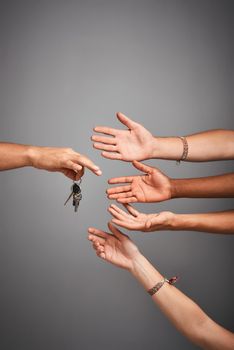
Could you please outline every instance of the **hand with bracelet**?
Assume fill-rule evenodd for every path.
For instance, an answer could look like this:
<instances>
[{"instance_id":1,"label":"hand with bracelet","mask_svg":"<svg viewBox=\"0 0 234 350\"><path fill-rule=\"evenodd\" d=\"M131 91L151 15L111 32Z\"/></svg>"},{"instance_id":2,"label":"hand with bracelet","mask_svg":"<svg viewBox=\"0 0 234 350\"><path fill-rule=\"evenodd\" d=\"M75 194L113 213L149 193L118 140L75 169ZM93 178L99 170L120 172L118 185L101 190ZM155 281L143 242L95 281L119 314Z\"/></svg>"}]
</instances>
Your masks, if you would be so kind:
<instances>
[{"instance_id":1,"label":"hand with bracelet","mask_svg":"<svg viewBox=\"0 0 234 350\"><path fill-rule=\"evenodd\" d=\"M119 203L129 203L138 202L142 203L159 202L174 198L221 198L234 197L234 173L225 174L216 176L212 176L200 178L180 179L173 179L169 177L156 168L144 164L137 161L133 161L134 167L144 173L143 175L128 176L113 178L108 181L109 184L116 184L120 185L107 190L108 199L116 199Z\"/></svg>"},{"instance_id":2,"label":"hand with bracelet","mask_svg":"<svg viewBox=\"0 0 234 350\"><path fill-rule=\"evenodd\" d=\"M168 279L162 276L140 252L136 246L128 236L119 231L116 227L109 223L108 224L111 234L95 228L89 228L89 232L88 239L93 243L93 247L99 257L104 260L128 271L136 278L143 287L152 297L153 302L159 307L162 312L180 332L192 342L204 349L217 350L217 349L230 350L234 349L234 334L224 328L213 321L198 305L172 285L177 278Z\"/></svg>"},{"instance_id":3,"label":"hand with bracelet","mask_svg":"<svg viewBox=\"0 0 234 350\"><path fill-rule=\"evenodd\" d=\"M116 129L105 126L96 126L93 130L99 134L92 135L93 147L102 151L102 156L106 158L111 159L127 161L153 159L163 159L180 161L181 160L194 162L198 162L229 159L234 159L234 130L214 130L206 131L183 137L155 137L143 126L127 117L119 112L116 114L118 119L127 129ZM104 134L105 136L99 135Z\"/></svg>"},{"instance_id":4,"label":"hand with bracelet","mask_svg":"<svg viewBox=\"0 0 234 350\"><path fill-rule=\"evenodd\" d=\"M187 214L176 214L168 211L152 214L145 214L139 212L129 204L125 204L124 206L127 210L127 212L112 204L108 209L112 216L113 216L112 223L130 230L148 232L159 231L163 230L182 231L182 230L195 231L212 233L229 234L234 234L234 210L209 213Z\"/></svg>"}]
</instances>

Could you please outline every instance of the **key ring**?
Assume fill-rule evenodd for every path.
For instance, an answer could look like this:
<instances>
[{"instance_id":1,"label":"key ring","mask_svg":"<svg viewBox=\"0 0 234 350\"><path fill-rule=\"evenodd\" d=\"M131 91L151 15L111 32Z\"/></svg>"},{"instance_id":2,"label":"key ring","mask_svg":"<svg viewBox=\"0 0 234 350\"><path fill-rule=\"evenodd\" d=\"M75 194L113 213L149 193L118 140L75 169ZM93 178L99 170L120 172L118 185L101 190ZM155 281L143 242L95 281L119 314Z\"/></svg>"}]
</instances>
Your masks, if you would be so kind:
<instances>
[{"instance_id":1,"label":"key ring","mask_svg":"<svg viewBox=\"0 0 234 350\"><path fill-rule=\"evenodd\" d=\"M78 185L80 185L82 181L82 178L80 178L80 179L76 181L77 180L73 180L73 184L76 183Z\"/></svg>"},{"instance_id":2,"label":"key ring","mask_svg":"<svg viewBox=\"0 0 234 350\"><path fill-rule=\"evenodd\" d=\"M64 204L65 205L66 205L68 201L72 198L72 204L74 208L74 211L77 212L79 205L80 202L82 198L81 190L79 185L80 185L82 181L81 178L77 181L73 180L73 183L71 187L71 192Z\"/></svg>"}]
</instances>

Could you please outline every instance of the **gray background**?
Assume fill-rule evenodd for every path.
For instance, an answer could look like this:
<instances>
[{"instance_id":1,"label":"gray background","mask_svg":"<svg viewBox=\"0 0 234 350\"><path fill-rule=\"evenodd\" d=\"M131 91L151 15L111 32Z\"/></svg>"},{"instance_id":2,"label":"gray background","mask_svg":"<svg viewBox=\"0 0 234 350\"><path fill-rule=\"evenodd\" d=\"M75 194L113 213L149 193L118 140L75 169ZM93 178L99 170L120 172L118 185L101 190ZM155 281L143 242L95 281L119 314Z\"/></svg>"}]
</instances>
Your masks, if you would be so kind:
<instances>
[{"instance_id":1,"label":"gray background","mask_svg":"<svg viewBox=\"0 0 234 350\"><path fill-rule=\"evenodd\" d=\"M87 171L82 184L83 198L78 215L69 207L62 206L70 188L70 181L60 174L53 174L28 168L0 173L0 199L1 221L0 246L0 348L20 350L110 349L139 350L146 348L189 350L196 348L180 335L153 304L145 292L128 273L97 259L86 238L87 226L94 226L104 229L110 217L106 210L109 204L105 194L108 177L137 173L126 163L104 159L92 147L90 139L94 125L120 126L115 117L115 111L121 111L143 124L156 135L183 135L207 129L232 127L233 105L233 1L192 1L188 0L174 1L93 1L16 1L7 0L0 3L0 92L1 140L39 145L68 146L86 154L102 167L103 176L99 178ZM215 320L227 328L232 328L233 264L232 249L233 237L187 232L163 232L148 234L130 232L131 236L143 252L162 273L168 276L181 275L178 287L193 299ZM232 171L233 162L217 162L202 164L182 164L178 167L175 162L152 160L146 163L159 167L171 177L204 176ZM137 205L142 212L154 212L166 209L178 212L197 212L228 209L234 204L229 200L186 200L182 199L153 205Z\"/></svg>"}]
</instances>

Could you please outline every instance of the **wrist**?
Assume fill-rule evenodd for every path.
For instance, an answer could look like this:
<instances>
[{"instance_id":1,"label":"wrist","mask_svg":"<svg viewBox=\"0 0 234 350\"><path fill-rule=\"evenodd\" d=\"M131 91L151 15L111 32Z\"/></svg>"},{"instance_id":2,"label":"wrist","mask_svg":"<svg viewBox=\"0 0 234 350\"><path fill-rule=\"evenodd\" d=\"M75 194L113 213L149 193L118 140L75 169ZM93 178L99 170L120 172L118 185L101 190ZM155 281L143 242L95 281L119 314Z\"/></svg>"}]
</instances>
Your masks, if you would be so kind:
<instances>
[{"instance_id":1,"label":"wrist","mask_svg":"<svg viewBox=\"0 0 234 350\"><path fill-rule=\"evenodd\" d=\"M145 265L147 260L139 251L139 253L133 260L132 258L132 263L130 269L129 267L129 272L134 276L136 276L141 267Z\"/></svg>"},{"instance_id":2,"label":"wrist","mask_svg":"<svg viewBox=\"0 0 234 350\"><path fill-rule=\"evenodd\" d=\"M172 212L160 212L162 213L154 214L151 216L147 222L147 230L148 232L166 230L175 230L176 224L177 223L176 218L177 214L175 214Z\"/></svg>"},{"instance_id":3,"label":"wrist","mask_svg":"<svg viewBox=\"0 0 234 350\"><path fill-rule=\"evenodd\" d=\"M154 137L153 135L152 140L152 151L151 158L160 158L160 155L162 152L163 145L162 138L158 137Z\"/></svg>"},{"instance_id":4,"label":"wrist","mask_svg":"<svg viewBox=\"0 0 234 350\"><path fill-rule=\"evenodd\" d=\"M171 195L171 199L176 198L180 198L179 192L180 193L179 189L180 181L179 183L178 179L171 179L170 177L170 187Z\"/></svg>"},{"instance_id":5,"label":"wrist","mask_svg":"<svg viewBox=\"0 0 234 350\"><path fill-rule=\"evenodd\" d=\"M28 165L34 167L34 168L38 168L37 164L38 162L39 156L40 150L39 152L40 147L32 146L28 146L27 151L27 153Z\"/></svg>"},{"instance_id":6,"label":"wrist","mask_svg":"<svg viewBox=\"0 0 234 350\"><path fill-rule=\"evenodd\" d=\"M171 230L195 230L195 229L197 225L196 214L174 214L174 217L171 223Z\"/></svg>"},{"instance_id":7,"label":"wrist","mask_svg":"<svg viewBox=\"0 0 234 350\"><path fill-rule=\"evenodd\" d=\"M154 158L172 160L178 160L180 159L182 154L183 154L183 144L180 139L179 137L154 137L152 152L153 153L152 157Z\"/></svg>"},{"instance_id":8,"label":"wrist","mask_svg":"<svg viewBox=\"0 0 234 350\"><path fill-rule=\"evenodd\" d=\"M146 290L148 290L151 288L157 283L162 280L163 277L142 254L138 254L140 255L133 261L132 268L130 271L133 276L134 277L141 283Z\"/></svg>"}]
</instances>

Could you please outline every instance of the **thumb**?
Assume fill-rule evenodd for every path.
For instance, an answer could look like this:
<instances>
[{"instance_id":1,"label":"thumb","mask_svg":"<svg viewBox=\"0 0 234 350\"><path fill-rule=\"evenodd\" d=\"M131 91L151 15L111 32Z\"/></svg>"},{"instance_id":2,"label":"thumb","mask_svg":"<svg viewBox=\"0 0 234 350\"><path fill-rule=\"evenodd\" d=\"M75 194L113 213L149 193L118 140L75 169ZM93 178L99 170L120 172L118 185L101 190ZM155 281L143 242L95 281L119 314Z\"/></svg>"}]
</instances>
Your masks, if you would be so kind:
<instances>
[{"instance_id":1,"label":"thumb","mask_svg":"<svg viewBox=\"0 0 234 350\"><path fill-rule=\"evenodd\" d=\"M156 231L158 230L158 226L156 226L160 224L159 219L159 214L155 214L155 216L147 219L146 223L145 224L145 228L149 231Z\"/></svg>"},{"instance_id":2,"label":"thumb","mask_svg":"<svg viewBox=\"0 0 234 350\"><path fill-rule=\"evenodd\" d=\"M130 129L134 129L138 124L126 116L122 113L121 112L117 112L116 115L120 122L126 126Z\"/></svg>"},{"instance_id":3,"label":"thumb","mask_svg":"<svg viewBox=\"0 0 234 350\"><path fill-rule=\"evenodd\" d=\"M119 230L112 224L109 221L108 226L108 227L115 237L116 237L120 240L121 240L125 237L129 238L128 237L128 236L124 234Z\"/></svg>"},{"instance_id":4,"label":"thumb","mask_svg":"<svg viewBox=\"0 0 234 350\"><path fill-rule=\"evenodd\" d=\"M152 226L152 220L151 219L147 219L146 224L145 222L145 227L148 232Z\"/></svg>"},{"instance_id":5,"label":"thumb","mask_svg":"<svg viewBox=\"0 0 234 350\"><path fill-rule=\"evenodd\" d=\"M134 167L142 172L149 174L151 174L153 170L153 168L138 161L134 160L132 163Z\"/></svg>"}]
</instances>

